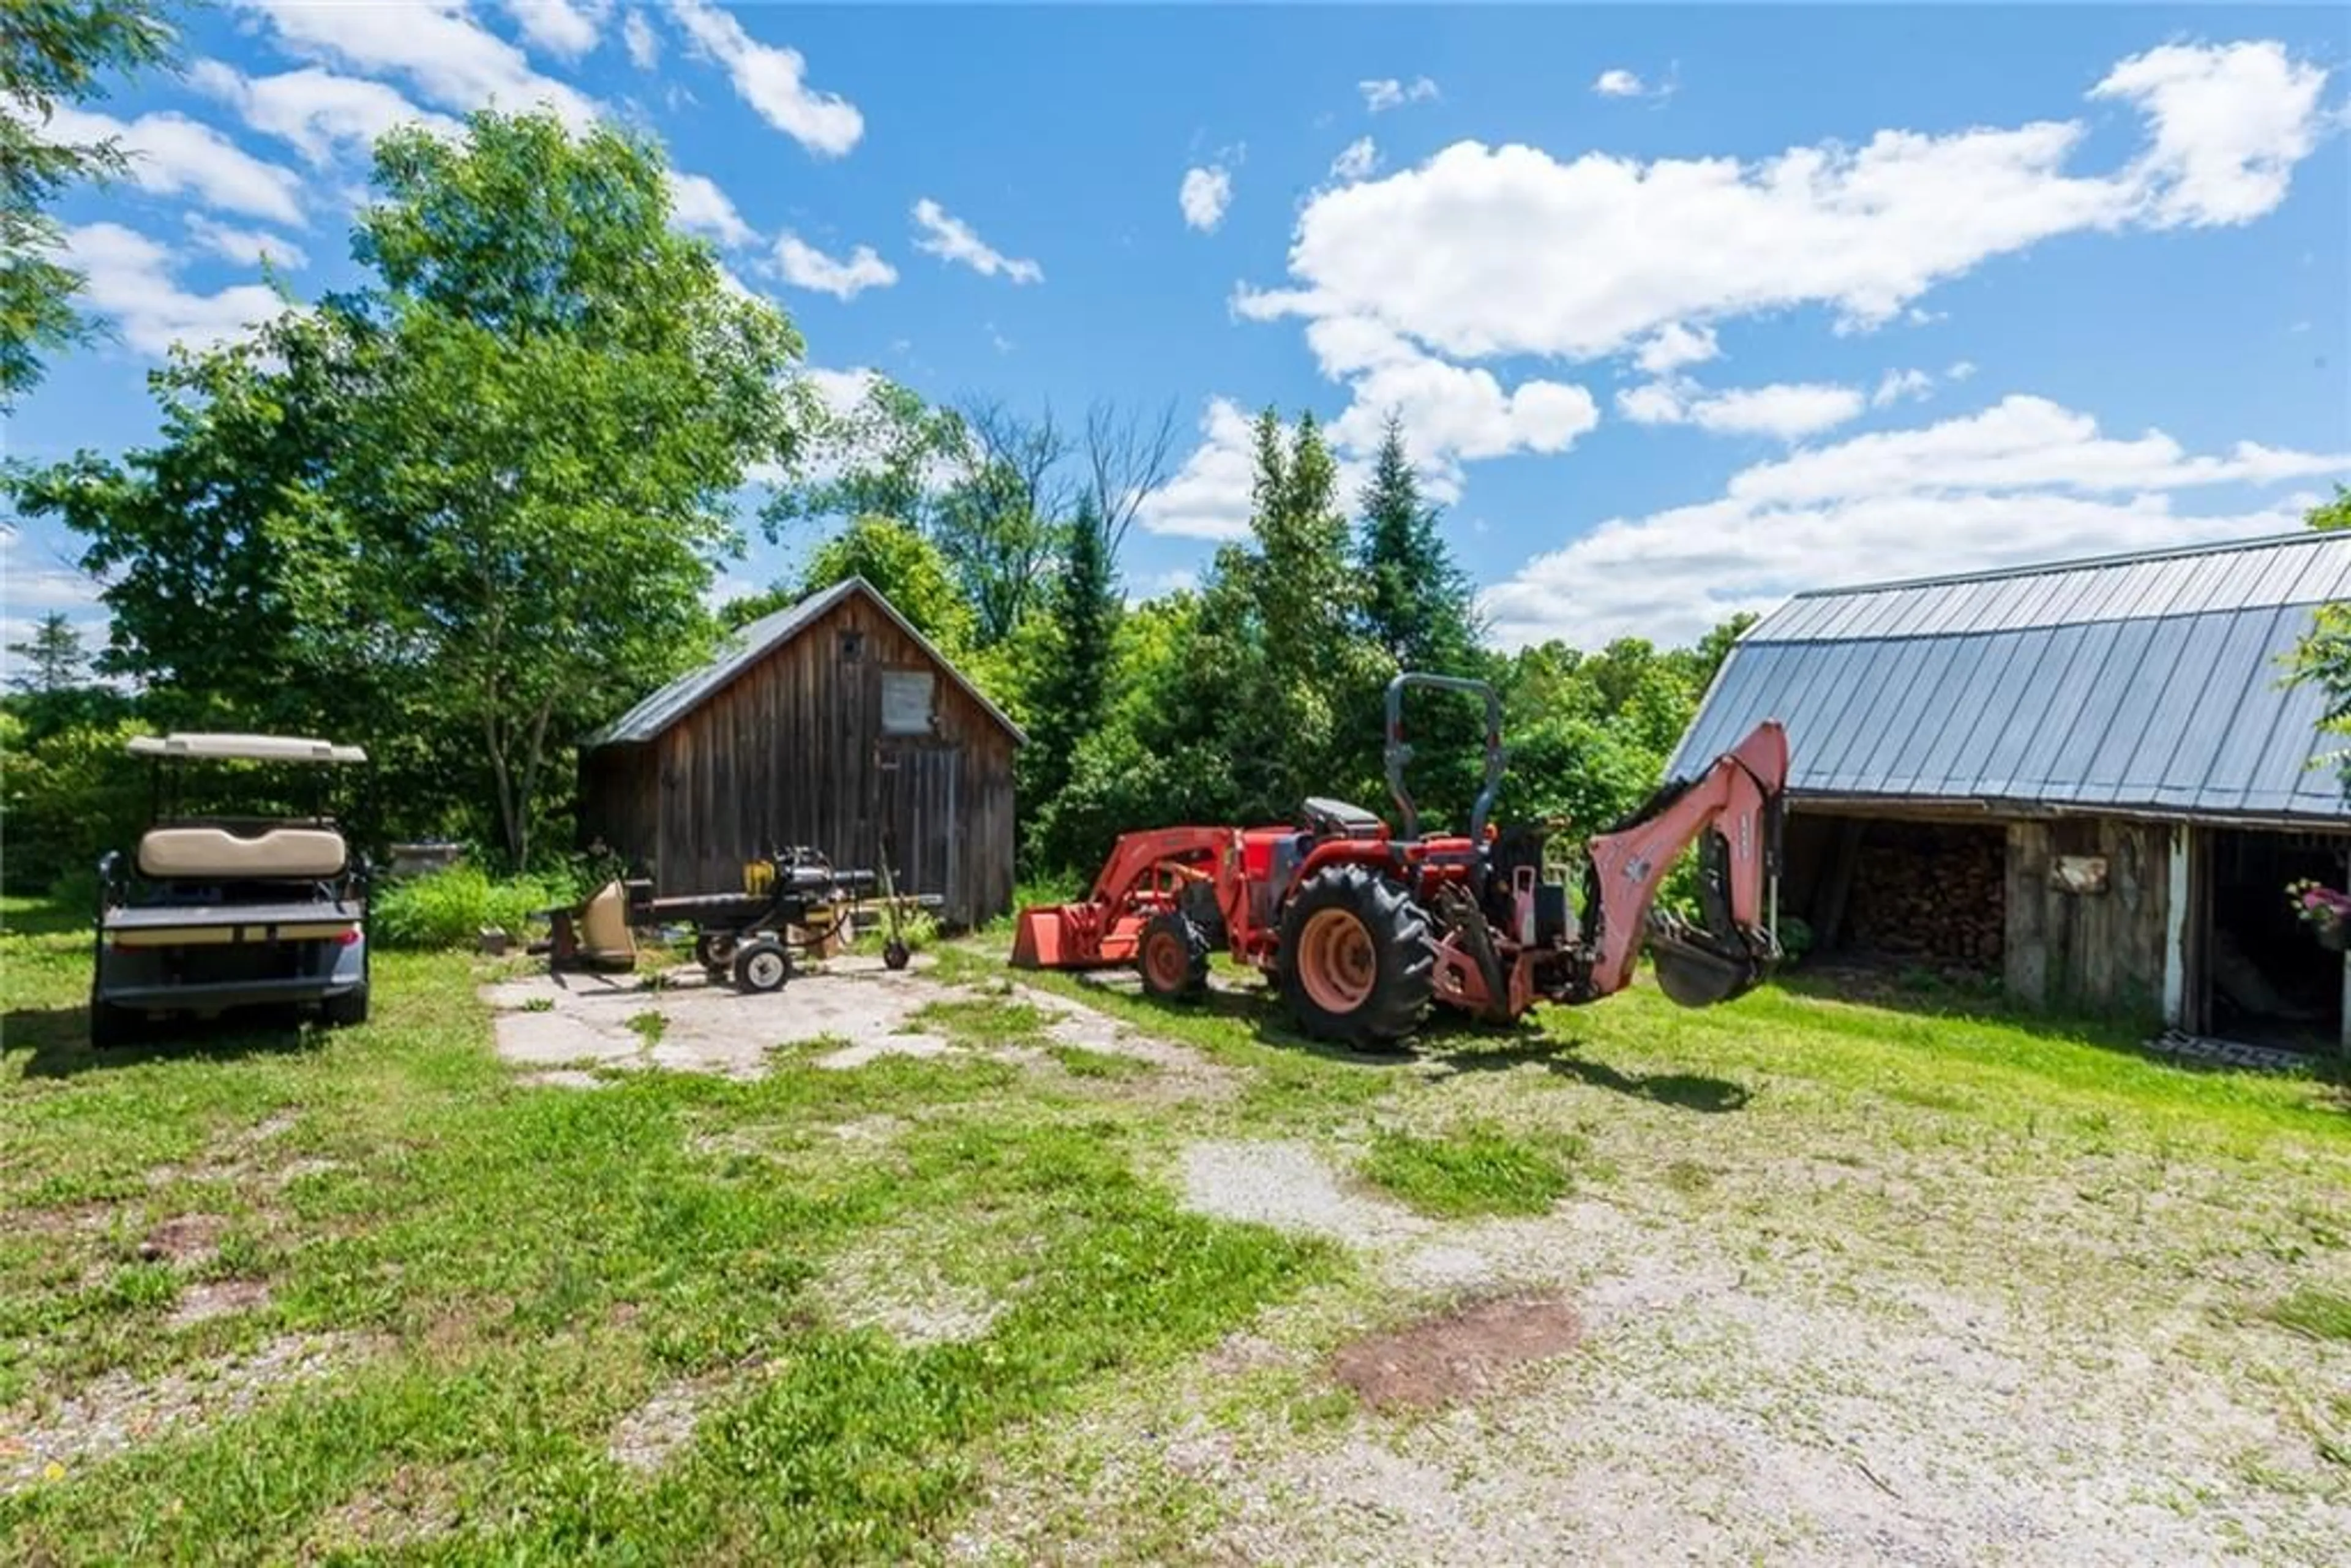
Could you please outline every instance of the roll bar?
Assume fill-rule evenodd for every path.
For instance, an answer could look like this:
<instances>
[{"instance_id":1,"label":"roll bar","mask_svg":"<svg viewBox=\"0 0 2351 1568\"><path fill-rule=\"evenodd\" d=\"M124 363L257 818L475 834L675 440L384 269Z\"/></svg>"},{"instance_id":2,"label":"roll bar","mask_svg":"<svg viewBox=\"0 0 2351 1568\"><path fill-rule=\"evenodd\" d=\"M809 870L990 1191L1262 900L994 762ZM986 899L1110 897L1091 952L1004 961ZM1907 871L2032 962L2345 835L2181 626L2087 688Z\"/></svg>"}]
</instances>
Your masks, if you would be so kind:
<instances>
[{"instance_id":1,"label":"roll bar","mask_svg":"<svg viewBox=\"0 0 2351 1568\"><path fill-rule=\"evenodd\" d=\"M1391 679L1385 691L1386 740L1384 754L1386 779L1399 812L1398 832L1405 840L1417 839L1417 812L1405 784L1404 768L1414 749L1403 737L1402 701L1405 687L1417 685L1481 696L1487 712L1484 780L1472 810L1468 831L1473 842L1482 842L1485 828L1496 800L1504 769L1501 702L1495 688L1484 680L1405 671Z\"/></svg>"}]
</instances>

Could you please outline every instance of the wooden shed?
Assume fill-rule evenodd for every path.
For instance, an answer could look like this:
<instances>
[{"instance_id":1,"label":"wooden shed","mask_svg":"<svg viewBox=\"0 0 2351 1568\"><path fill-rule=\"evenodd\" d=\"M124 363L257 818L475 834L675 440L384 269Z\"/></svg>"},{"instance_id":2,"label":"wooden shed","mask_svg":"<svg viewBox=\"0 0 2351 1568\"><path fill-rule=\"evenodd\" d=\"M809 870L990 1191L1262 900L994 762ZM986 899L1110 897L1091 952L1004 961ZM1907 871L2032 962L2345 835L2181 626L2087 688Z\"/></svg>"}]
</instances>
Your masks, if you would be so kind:
<instances>
[{"instance_id":1,"label":"wooden shed","mask_svg":"<svg viewBox=\"0 0 2351 1568\"><path fill-rule=\"evenodd\" d=\"M1725 662L1669 768L1678 776L1702 767L1760 717L1777 716L1788 727L1792 759L1782 908L1808 921L1822 949L1943 971L1974 969L2030 1005L2163 1021L2182 1031L2313 1051L2351 1047L2351 967L2295 918L2284 889L2304 878L2343 888L2351 867L2351 812L2314 687L2286 685L2283 663L2324 603L2351 597L2351 534L2306 532L2249 541L1801 594L1750 630Z\"/></svg>"},{"instance_id":2,"label":"wooden shed","mask_svg":"<svg viewBox=\"0 0 2351 1568\"><path fill-rule=\"evenodd\" d=\"M599 839L652 877L664 895L739 888L745 864L772 845L812 845L840 866L880 866L886 824L896 851L893 864L904 891L940 895L946 925L967 926L1010 909L1014 873L1014 758L1024 734L866 580L854 577L740 629L714 662L656 691L590 739L582 753L580 827L583 841Z\"/></svg>"}]
</instances>

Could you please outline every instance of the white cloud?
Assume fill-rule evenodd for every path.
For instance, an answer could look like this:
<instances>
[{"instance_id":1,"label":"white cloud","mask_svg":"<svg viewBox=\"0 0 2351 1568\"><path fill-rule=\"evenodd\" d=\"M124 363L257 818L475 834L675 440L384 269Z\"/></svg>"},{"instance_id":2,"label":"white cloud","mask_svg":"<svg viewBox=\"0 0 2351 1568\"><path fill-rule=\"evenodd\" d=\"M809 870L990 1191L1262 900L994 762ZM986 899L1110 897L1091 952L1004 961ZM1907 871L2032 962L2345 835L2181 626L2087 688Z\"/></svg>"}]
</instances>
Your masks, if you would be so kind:
<instances>
[{"instance_id":1,"label":"white cloud","mask_svg":"<svg viewBox=\"0 0 2351 1568\"><path fill-rule=\"evenodd\" d=\"M673 170L669 175L673 217L681 228L711 235L727 247L737 248L756 243L758 236L742 218L727 194L708 177Z\"/></svg>"},{"instance_id":2,"label":"white cloud","mask_svg":"<svg viewBox=\"0 0 2351 1568\"><path fill-rule=\"evenodd\" d=\"M1537 380L1506 391L1492 373L1414 354L1374 366L1353 380L1353 402L1330 427L1333 448L1366 464L1380 444L1389 413L1400 415L1405 446L1432 499L1445 505L1458 499L1461 487L1460 463L1523 453L1562 454L1598 423L1598 408L1583 387Z\"/></svg>"},{"instance_id":3,"label":"white cloud","mask_svg":"<svg viewBox=\"0 0 2351 1568\"><path fill-rule=\"evenodd\" d=\"M2271 211L2284 198L2294 166L2310 152L2315 141L2318 99L2328 73L2319 66L2292 60L2281 43L2266 41L2223 47L2169 45L2126 60L2092 89L2092 98L2128 101L2147 115L2154 130L2152 142L2136 166L2156 224L2211 225L2246 223Z\"/></svg>"},{"instance_id":4,"label":"white cloud","mask_svg":"<svg viewBox=\"0 0 2351 1568\"><path fill-rule=\"evenodd\" d=\"M48 121L49 132L58 140L83 144L112 140L129 161L129 174L141 188L162 194L190 194L209 206L293 226L303 225L302 181L294 171L253 156L212 128L175 112L152 112L129 122L61 104L55 108Z\"/></svg>"},{"instance_id":5,"label":"white cloud","mask_svg":"<svg viewBox=\"0 0 2351 1568\"><path fill-rule=\"evenodd\" d=\"M503 7L513 15L525 38L533 46L567 61L576 61L591 52L599 42L601 26L611 12L609 0L505 0Z\"/></svg>"},{"instance_id":6,"label":"white cloud","mask_svg":"<svg viewBox=\"0 0 2351 1568\"><path fill-rule=\"evenodd\" d=\"M1331 177L1345 182L1355 182L1368 177L1377 170L1379 156L1374 139L1365 135L1353 142L1335 158L1330 168Z\"/></svg>"},{"instance_id":7,"label":"white cloud","mask_svg":"<svg viewBox=\"0 0 2351 1568\"><path fill-rule=\"evenodd\" d=\"M191 68L190 80L202 90L235 108L249 127L289 142L312 164L324 164L341 148L353 148L364 154L381 135L399 125L416 122L435 134L454 137L462 134L462 126L447 116L423 110L391 86L310 67L265 77L249 78L215 60L201 60Z\"/></svg>"},{"instance_id":8,"label":"white cloud","mask_svg":"<svg viewBox=\"0 0 2351 1568\"><path fill-rule=\"evenodd\" d=\"M898 279L897 270L869 246L858 245L846 259L837 259L787 232L776 243L774 253L776 270L786 281L797 287L829 294L846 302L866 289L893 286Z\"/></svg>"},{"instance_id":9,"label":"white cloud","mask_svg":"<svg viewBox=\"0 0 2351 1568\"><path fill-rule=\"evenodd\" d=\"M855 106L838 95L811 89L805 80L806 60L797 50L754 40L735 16L705 0L674 0L674 16L698 52L726 67L737 94L773 127L790 136L810 152L822 156L841 156L855 147L864 132L862 117Z\"/></svg>"},{"instance_id":10,"label":"white cloud","mask_svg":"<svg viewBox=\"0 0 2351 1568\"><path fill-rule=\"evenodd\" d=\"M658 35L642 11L632 8L626 13L623 21L623 37L628 56L633 65L641 70L652 70L659 64L661 46Z\"/></svg>"},{"instance_id":11,"label":"white cloud","mask_svg":"<svg viewBox=\"0 0 2351 1568\"><path fill-rule=\"evenodd\" d=\"M1143 498L1136 507L1136 522L1148 532L1173 537L1223 540L1241 538L1248 533L1255 465L1253 420L1234 401L1218 395L1209 400L1200 423L1203 441L1172 478Z\"/></svg>"},{"instance_id":12,"label":"white cloud","mask_svg":"<svg viewBox=\"0 0 2351 1568\"><path fill-rule=\"evenodd\" d=\"M7 608L13 612L46 612L87 609L98 604L102 585L99 581L77 570L50 567L21 568L15 562L13 549L2 559L6 560L5 596ZM16 536L12 529L6 537L12 543Z\"/></svg>"},{"instance_id":13,"label":"white cloud","mask_svg":"<svg viewBox=\"0 0 2351 1568\"><path fill-rule=\"evenodd\" d=\"M1193 167L1185 172L1179 190L1179 204L1186 226L1209 233L1219 225L1232 199L1232 182L1229 172L1221 166Z\"/></svg>"},{"instance_id":14,"label":"white cloud","mask_svg":"<svg viewBox=\"0 0 2351 1568\"><path fill-rule=\"evenodd\" d=\"M184 220L198 246L225 260L257 268L266 257L273 266L298 270L308 266L308 256L300 246L272 233L220 224L198 213L184 214Z\"/></svg>"},{"instance_id":15,"label":"white cloud","mask_svg":"<svg viewBox=\"0 0 2351 1568\"><path fill-rule=\"evenodd\" d=\"M1638 368L1654 376L1664 376L1687 365L1712 360L1720 352L1714 329L1702 326L1693 328L1677 322L1667 322L1642 345L1635 358Z\"/></svg>"},{"instance_id":16,"label":"white cloud","mask_svg":"<svg viewBox=\"0 0 2351 1568\"><path fill-rule=\"evenodd\" d=\"M968 225L946 213L934 199L920 198L913 207L914 221L922 233L914 243L919 250L970 267L987 277L1003 276L1015 284L1040 283L1044 275L1035 260L1008 257L983 241Z\"/></svg>"},{"instance_id":17,"label":"white cloud","mask_svg":"<svg viewBox=\"0 0 2351 1568\"><path fill-rule=\"evenodd\" d=\"M115 319L126 342L136 351L161 358L176 340L200 348L235 335L288 308L287 303L266 287L250 284L233 287L207 296L183 291L171 276L177 259L163 245L115 223L98 223L66 230L59 259L85 273L84 299L91 309Z\"/></svg>"},{"instance_id":18,"label":"white cloud","mask_svg":"<svg viewBox=\"0 0 2351 1568\"><path fill-rule=\"evenodd\" d=\"M1561 549L1536 557L1481 597L1504 646L1557 636L1590 647L1624 633L1685 642L1738 610L1765 611L1801 589L1982 569L2293 529L2306 502L2300 497L2251 508L2185 515L2174 509L2175 492L2199 486L2351 476L2351 455L2283 452L2242 442L2224 455L2190 455L2161 431L2126 440L2101 435L2094 419L2036 397L2011 397L1981 412L1918 428L1864 434L1739 472L1718 498L1639 517L1612 518Z\"/></svg>"},{"instance_id":19,"label":"white cloud","mask_svg":"<svg viewBox=\"0 0 2351 1568\"><path fill-rule=\"evenodd\" d=\"M1368 111L1377 113L1412 103L1434 100L1439 96L1437 85L1426 76L1419 76L1407 84L1398 78L1364 79L1357 84Z\"/></svg>"},{"instance_id":20,"label":"white cloud","mask_svg":"<svg viewBox=\"0 0 2351 1568\"><path fill-rule=\"evenodd\" d=\"M2152 491L2221 483L2263 484L2324 476L2351 467L2351 456L2294 453L2241 442L2224 457L2188 455L2169 435L2153 430L2133 440L2100 435L2095 419L2037 396L2011 395L1979 413L1917 429L1862 434L1830 449L1802 453L1742 472L1731 483L1732 495L1746 500L1798 506L1880 493L2013 489L2052 486L2095 494Z\"/></svg>"},{"instance_id":21,"label":"white cloud","mask_svg":"<svg viewBox=\"0 0 2351 1568\"><path fill-rule=\"evenodd\" d=\"M1614 99L1667 99L1677 90L1677 66L1664 81L1653 85L1629 68L1613 68L1603 71L1592 85L1591 90L1596 95Z\"/></svg>"},{"instance_id":22,"label":"white cloud","mask_svg":"<svg viewBox=\"0 0 2351 1568\"><path fill-rule=\"evenodd\" d=\"M1974 375L1977 368L1971 361L1960 360L1949 366L1945 372L1946 378L1955 382L1964 382Z\"/></svg>"},{"instance_id":23,"label":"white cloud","mask_svg":"<svg viewBox=\"0 0 2351 1568\"><path fill-rule=\"evenodd\" d=\"M1916 368L1887 371L1869 400L1873 407L1883 407L1901 400L1924 398L1931 392L1936 381L1931 373Z\"/></svg>"},{"instance_id":24,"label":"white cloud","mask_svg":"<svg viewBox=\"0 0 2351 1568\"><path fill-rule=\"evenodd\" d=\"M2236 104L2264 74L2275 45L2251 44L2138 57L2106 79L2146 117L2150 149L2116 171L2075 172L2085 124L2053 120L1936 135L1883 130L1859 147L1801 146L1755 164L1727 158L1641 162L1592 152L1564 162L1534 147L1458 142L1413 170L1317 193L1301 214L1288 260L1292 287L1240 294L1237 307L1258 319L1359 316L1388 323L1433 351L1461 359L1526 353L1587 359L1617 352L1660 329L1804 306L1826 307L1853 326L1882 325L1938 284L2056 235L2184 221L2246 221L2274 205L2315 131L2317 66L2292 67L2291 90L2248 123L2216 124L2199 107L2215 99Z\"/></svg>"},{"instance_id":25,"label":"white cloud","mask_svg":"<svg viewBox=\"0 0 2351 1568\"><path fill-rule=\"evenodd\" d=\"M595 122L601 110L595 101L569 86L533 70L521 49L481 27L464 4L437 0L380 5L326 5L312 0L244 0L248 6L266 16L288 47L310 57L338 61L364 73L402 75L428 100L465 112L490 104L516 112L545 103L576 130Z\"/></svg>"},{"instance_id":26,"label":"white cloud","mask_svg":"<svg viewBox=\"0 0 2351 1568\"><path fill-rule=\"evenodd\" d=\"M1126 582L1123 594L1124 601L1131 607L1170 594L1198 591L1201 580L1198 571L1190 568L1175 568Z\"/></svg>"},{"instance_id":27,"label":"white cloud","mask_svg":"<svg viewBox=\"0 0 2351 1568\"><path fill-rule=\"evenodd\" d=\"M1861 413L1865 402L1862 394L1853 388L1824 383L1777 383L1711 393L1687 381L1660 380L1617 394L1618 412L1638 423L1689 423L1718 434L1767 435L1792 441L1845 423Z\"/></svg>"}]
</instances>

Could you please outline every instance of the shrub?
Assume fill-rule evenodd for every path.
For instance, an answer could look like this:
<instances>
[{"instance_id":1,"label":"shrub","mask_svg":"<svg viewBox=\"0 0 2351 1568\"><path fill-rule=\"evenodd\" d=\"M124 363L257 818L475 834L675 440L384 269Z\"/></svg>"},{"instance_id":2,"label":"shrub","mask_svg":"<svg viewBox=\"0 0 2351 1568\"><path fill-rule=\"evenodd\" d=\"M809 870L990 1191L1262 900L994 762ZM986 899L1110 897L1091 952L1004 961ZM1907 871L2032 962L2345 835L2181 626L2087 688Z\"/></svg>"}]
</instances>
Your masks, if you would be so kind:
<instances>
[{"instance_id":1,"label":"shrub","mask_svg":"<svg viewBox=\"0 0 2351 1568\"><path fill-rule=\"evenodd\" d=\"M371 935L386 946L426 948L471 946L484 927L496 926L519 936L538 911L576 902L582 894L577 880L566 875L525 876L494 881L479 868L461 864L440 872L380 885L370 911Z\"/></svg>"}]
</instances>

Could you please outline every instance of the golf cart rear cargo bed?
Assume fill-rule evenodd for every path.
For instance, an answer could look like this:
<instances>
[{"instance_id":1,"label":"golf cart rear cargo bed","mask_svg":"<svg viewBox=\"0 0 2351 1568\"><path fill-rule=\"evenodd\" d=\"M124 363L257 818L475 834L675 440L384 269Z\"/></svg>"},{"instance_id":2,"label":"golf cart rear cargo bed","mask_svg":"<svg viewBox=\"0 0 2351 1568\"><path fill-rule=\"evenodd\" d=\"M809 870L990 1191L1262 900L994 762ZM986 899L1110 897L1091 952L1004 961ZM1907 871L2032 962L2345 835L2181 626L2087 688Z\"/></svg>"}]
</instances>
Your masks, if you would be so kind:
<instances>
[{"instance_id":1,"label":"golf cart rear cargo bed","mask_svg":"<svg viewBox=\"0 0 2351 1568\"><path fill-rule=\"evenodd\" d=\"M105 932L153 936L177 929L205 930L204 940L273 940L308 936L330 936L360 922L364 909L329 901L240 904L201 904L122 906L105 910L100 925ZM212 934L227 927L235 934L225 937Z\"/></svg>"}]
</instances>

